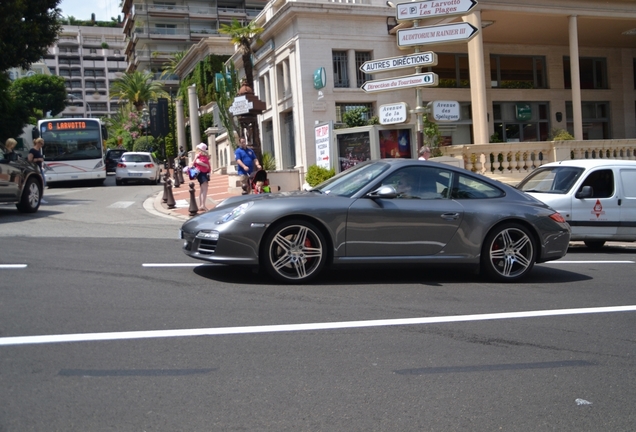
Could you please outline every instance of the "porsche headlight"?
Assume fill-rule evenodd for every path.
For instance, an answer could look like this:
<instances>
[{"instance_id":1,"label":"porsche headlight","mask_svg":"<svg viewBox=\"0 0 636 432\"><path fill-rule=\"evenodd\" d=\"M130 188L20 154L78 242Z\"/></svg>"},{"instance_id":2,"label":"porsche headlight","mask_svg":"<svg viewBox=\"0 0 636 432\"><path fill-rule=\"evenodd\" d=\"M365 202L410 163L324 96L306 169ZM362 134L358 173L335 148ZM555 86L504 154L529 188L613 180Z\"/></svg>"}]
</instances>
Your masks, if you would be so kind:
<instances>
[{"instance_id":1,"label":"porsche headlight","mask_svg":"<svg viewBox=\"0 0 636 432\"><path fill-rule=\"evenodd\" d=\"M246 212L247 209L253 205L253 201L249 201L251 202L244 203L236 207L229 212L222 216L220 220L217 221L218 224L226 223L237 218Z\"/></svg>"}]
</instances>

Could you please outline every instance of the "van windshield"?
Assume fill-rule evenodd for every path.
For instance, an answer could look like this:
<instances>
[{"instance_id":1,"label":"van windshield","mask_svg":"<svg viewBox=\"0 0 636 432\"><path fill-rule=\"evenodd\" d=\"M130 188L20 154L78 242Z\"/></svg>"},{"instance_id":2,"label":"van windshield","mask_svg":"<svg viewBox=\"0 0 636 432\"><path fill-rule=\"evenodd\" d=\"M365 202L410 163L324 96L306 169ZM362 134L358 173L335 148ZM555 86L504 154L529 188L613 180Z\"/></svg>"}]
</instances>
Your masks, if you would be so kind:
<instances>
[{"instance_id":1,"label":"van windshield","mask_svg":"<svg viewBox=\"0 0 636 432\"><path fill-rule=\"evenodd\" d=\"M559 194L567 194L580 177L584 170L584 168L560 166L548 167L540 168L535 171L520 183L516 188L526 192L533 192Z\"/></svg>"}]
</instances>

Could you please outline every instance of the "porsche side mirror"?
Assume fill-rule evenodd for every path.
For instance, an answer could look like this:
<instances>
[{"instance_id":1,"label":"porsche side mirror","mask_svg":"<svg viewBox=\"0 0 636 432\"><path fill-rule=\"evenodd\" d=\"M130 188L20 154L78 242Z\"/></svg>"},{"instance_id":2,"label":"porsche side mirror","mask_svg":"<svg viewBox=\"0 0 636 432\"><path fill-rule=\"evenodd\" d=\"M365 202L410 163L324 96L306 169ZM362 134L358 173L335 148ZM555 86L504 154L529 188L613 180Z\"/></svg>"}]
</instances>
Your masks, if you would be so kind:
<instances>
[{"instance_id":1,"label":"porsche side mirror","mask_svg":"<svg viewBox=\"0 0 636 432\"><path fill-rule=\"evenodd\" d=\"M399 195L396 190L393 186L383 185L377 189L368 193L366 197L373 198L381 198L390 199L395 198Z\"/></svg>"}]
</instances>

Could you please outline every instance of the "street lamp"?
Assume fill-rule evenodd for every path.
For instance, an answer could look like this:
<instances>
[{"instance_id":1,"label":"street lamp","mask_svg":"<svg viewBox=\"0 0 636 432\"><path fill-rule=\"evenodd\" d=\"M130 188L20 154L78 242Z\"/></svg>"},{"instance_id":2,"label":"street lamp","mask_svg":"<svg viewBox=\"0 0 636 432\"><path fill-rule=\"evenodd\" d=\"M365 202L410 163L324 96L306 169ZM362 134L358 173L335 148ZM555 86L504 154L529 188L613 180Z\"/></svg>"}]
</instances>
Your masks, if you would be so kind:
<instances>
[{"instance_id":1,"label":"street lamp","mask_svg":"<svg viewBox=\"0 0 636 432\"><path fill-rule=\"evenodd\" d=\"M146 147L148 147L148 125L150 117L149 114L148 108L144 106L142 110L142 121L143 123L146 136Z\"/></svg>"},{"instance_id":2,"label":"street lamp","mask_svg":"<svg viewBox=\"0 0 636 432\"><path fill-rule=\"evenodd\" d=\"M92 113L91 108L88 102L83 99L79 98L78 97L71 94L67 94L67 98L68 97L72 100L78 100L83 102L84 104L84 114L86 117L86 111L88 108L88 118L90 118L92 117Z\"/></svg>"}]
</instances>

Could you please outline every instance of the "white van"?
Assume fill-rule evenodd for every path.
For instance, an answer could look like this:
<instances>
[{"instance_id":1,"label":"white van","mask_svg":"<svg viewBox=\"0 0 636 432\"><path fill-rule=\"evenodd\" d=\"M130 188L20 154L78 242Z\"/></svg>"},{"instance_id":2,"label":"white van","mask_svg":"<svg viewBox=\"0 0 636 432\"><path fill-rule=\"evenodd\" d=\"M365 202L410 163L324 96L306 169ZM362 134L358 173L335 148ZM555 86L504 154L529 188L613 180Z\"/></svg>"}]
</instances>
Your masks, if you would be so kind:
<instances>
[{"instance_id":1,"label":"white van","mask_svg":"<svg viewBox=\"0 0 636 432\"><path fill-rule=\"evenodd\" d=\"M636 161L611 160L607 159L585 159L548 163L533 171L516 187L521 190L544 202L560 213L568 222L572 228L571 241L583 241L589 248L601 248L606 241L636 241Z\"/></svg>"}]
</instances>

